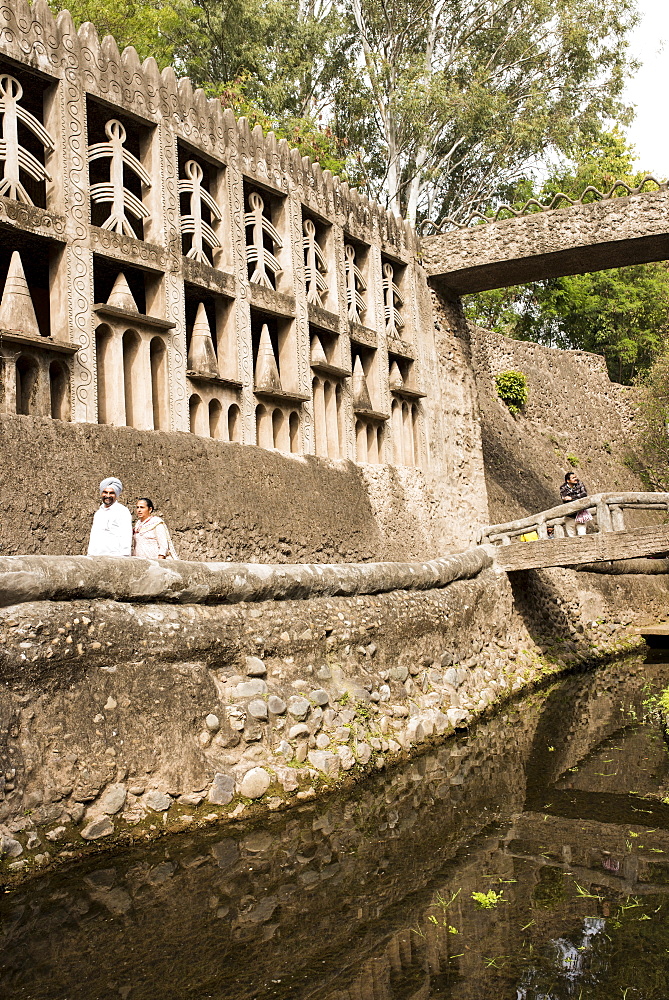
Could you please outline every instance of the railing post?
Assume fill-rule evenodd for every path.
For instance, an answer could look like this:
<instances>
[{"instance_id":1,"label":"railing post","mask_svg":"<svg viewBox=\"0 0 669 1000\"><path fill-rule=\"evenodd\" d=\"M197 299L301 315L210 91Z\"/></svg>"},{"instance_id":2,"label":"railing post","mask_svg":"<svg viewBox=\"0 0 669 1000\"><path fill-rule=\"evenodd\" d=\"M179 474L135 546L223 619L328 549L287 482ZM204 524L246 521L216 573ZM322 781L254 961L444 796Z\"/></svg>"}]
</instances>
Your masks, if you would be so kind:
<instances>
[{"instance_id":1,"label":"railing post","mask_svg":"<svg viewBox=\"0 0 669 1000\"><path fill-rule=\"evenodd\" d=\"M539 539L545 539L548 537L546 524L544 518L538 518L536 528Z\"/></svg>"},{"instance_id":2,"label":"railing post","mask_svg":"<svg viewBox=\"0 0 669 1000\"><path fill-rule=\"evenodd\" d=\"M564 520L554 524L554 538L564 538L565 536Z\"/></svg>"},{"instance_id":3,"label":"railing post","mask_svg":"<svg viewBox=\"0 0 669 1000\"><path fill-rule=\"evenodd\" d=\"M611 505L612 531L625 531L625 521L623 509L620 505Z\"/></svg>"},{"instance_id":4,"label":"railing post","mask_svg":"<svg viewBox=\"0 0 669 1000\"><path fill-rule=\"evenodd\" d=\"M613 528L611 513L607 502L602 500L596 504L596 511L598 528L599 532L611 532Z\"/></svg>"},{"instance_id":5,"label":"railing post","mask_svg":"<svg viewBox=\"0 0 669 1000\"><path fill-rule=\"evenodd\" d=\"M505 534L501 536L501 544L504 545L510 545L510 536Z\"/></svg>"}]
</instances>

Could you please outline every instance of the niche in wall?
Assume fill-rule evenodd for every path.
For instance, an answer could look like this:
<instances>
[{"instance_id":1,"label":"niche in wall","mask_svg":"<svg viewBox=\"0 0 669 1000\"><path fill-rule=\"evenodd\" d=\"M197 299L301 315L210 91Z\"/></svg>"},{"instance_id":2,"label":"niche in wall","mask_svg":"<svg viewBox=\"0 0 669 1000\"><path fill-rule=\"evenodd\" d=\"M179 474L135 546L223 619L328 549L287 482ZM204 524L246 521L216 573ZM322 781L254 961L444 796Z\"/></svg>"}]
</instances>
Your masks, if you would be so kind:
<instances>
[{"instance_id":1,"label":"niche in wall","mask_svg":"<svg viewBox=\"0 0 669 1000\"><path fill-rule=\"evenodd\" d=\"M244 202L247 264L248 276L251 283L275 290L282 290L282 272L283 249L289 239L289 235L284 234L286 210L283 197L248 181L244 181Z\"/></svg>"},{"instance_id":2,"label":"niche in wall","mask_svg":"<svg viewBox=\"0 0 669 1000\"><path fill-rule=\"evenodd\" d=\"M224 169L222 164L216 165L198 151L192 150L179 140L178 146L179 195L182 232L182 255L210 266L229 265L230 248L229 241L224 239L225 200L224 195Z\"/></svg>"},{"instance_id":3,"label":"niche in wall","mask_svg":"<svg viewBox=\"0 0 669 1000\"><path fill-rule=\"evenodd\" d=\"M88 145L106 144L111 141L110 122L120 123L123 148L142 165L142 161L150 144L153 127L151 123L137 119L117 107L87 95L87 129ZM142 179L129 163L123 161L123 186L142 206L145 187ZM91 186L110 183L110 156L105 156L89 160L89 178ZM96 201L92 195L90 205L91 225L114 229L109 220L113 213L113 205L108 201ZM125 215L132 234L139 239L144 239L145 223L141 216L132 211L131 201L127 201ZM158 183L157 179L149 178L152 183ZM114 125L113 131L118 131Z\"/></svg>"},{"instance_id":4,"label":"niche in wall","mask_svg":"<svg viewBox=\"0 0 669 1000\"><path fill-rule=\"evenodd\" d=\"M162 274L135 267L125 262L95 254L94 259L94 303L107 303L119 273L123 273L125 277L140 314L160 316L162 292Z\"/></svg>"},{"instance_id":5,"label":"niche in wall","mask_svg":"<svg viewBox=\"0 0 669 1000\"><path fill-rule=\"evenodd\" d=\"M43 127L46 127L46 105L57 88L57 82L4 58L0 58L0 92L9 90L11 99L15 99L18 106L24 110ZM17 121L17 143L32 156L40 167L48 167L49 149L40 138L39 134L19 117ZM45 177L35 178L20 166L19 180L30 203L41 208L47 208L47 181ZM5 162L0 160L0 177L5 178ZM5 196L16 198L15 194L3 190ZM19 196L16 200L25 201L25 196ZM50 139L55 142L56 136L50 134Z\"/></svg>"},{"instance_id":6,"label":"niche in wall","mask_svg":"<svg viewBox=\"0 0 669 1000\"><path fill-rule=\"evenodd\" d=\"M238 364L236 334L234 320L233 300L202 287L185 282L184 286L185 300L187 348L187 356L190 352L193 331L201 303L204 309L217 363L218 376L222 379L236 384L238 379Z\"/></svg>"},{"instance_id":7,"label":"niche in wall","mask_svg":"<svg viewBox=\"0 0 669 1000\"><path fill-rule=\"evenodd\" d=\"M299 395L298 391L297 350L295 336L295 321L291 318L274 316L252 308L251 313L251 325L254 374L257 370L258 358L263 327L267 327L275 361L281 382L281 391L304 400L309 397ZM260 387L256 386L256 392Z\"/></svg>"},{"instance_id":8,"label":"niche in wall","mask_svg":"<svg viewBox=\"0 0 669 1000\"><path fill-rule=\"evenodd\" d=\"M0 227L0 299L3 292L13 251L19 252L41 336L46 337L51 336L50 276L53 272L62 252L61 246L37 236L17 230L6 230Z\"/></svg>"}]
</instances>

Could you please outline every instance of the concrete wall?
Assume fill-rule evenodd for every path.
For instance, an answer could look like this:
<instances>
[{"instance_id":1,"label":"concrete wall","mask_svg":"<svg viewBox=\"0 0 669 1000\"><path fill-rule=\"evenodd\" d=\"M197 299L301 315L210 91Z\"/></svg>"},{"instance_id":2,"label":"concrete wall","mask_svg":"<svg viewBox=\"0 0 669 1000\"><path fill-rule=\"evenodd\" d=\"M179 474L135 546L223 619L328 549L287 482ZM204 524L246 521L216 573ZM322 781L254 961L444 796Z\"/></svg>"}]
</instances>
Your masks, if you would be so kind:
<instances>
[{"instance_id":1,"label":"concrete wall","mask_svg":"<svg viewBox=\"0 0 669 1000\"><path fill-rule=\"evenodd\" d=\"M45 863L63 850L86 850L86 842L114 843L153 835L158 828L183 829L190 824L249 815L249 799L270 810L315 796L346 776L359 776L448 733L535 681L625 647L630 625L665 611L669 594L669 577L605 577L560 570L521 576L511 586L506 575L489 570L440 590L225 606L130 605L109 600L33 601L0 610L0 775L0 834L10 875Z\"/></svg>"},{"instance_id":2,"label":"concrete wall","mask_svg":"<svg viewBox=\"0 0 669 1000\"><path fill-rule=\"evenodd\" d=\"M333 562L433 558L441 546L430 517L431 493L424 476L416 470L369 467L302 456L289 456L259 448L219 442L183 433L140 432L133 429L71 424L34 417L4 416L0 418L0 475L2 479L3 513L0 522L0 546L3 553L85 554L92 516L99 503L98 482L107 475L119 475L126 489L120 499L132 508L138 496L149 495L169 523L180 558L265 562Z\"/></svg>"},{"instance_id":3,"label":"concrete wall","mask_svg":"<svg viewBox=\"0 0 669 1000\"><path fill-rule=\"evenodd\" d=\"M500 523L522 515L546 509L559 503L559 488L566 472L572 470L566 456L573 455L579 463L575 470L591 493L615 490L639 491L644 486L624 463L634 425L633 390L609 381L603 357L584 352L552 349L534 343L518 341L472 326L472 361L475 373L481 422L482 447L491 523ZM529 398L523 413L515 418L496 394L494 376L505 370L520 370L528 377Z\"/></svg>"}]
</instances>

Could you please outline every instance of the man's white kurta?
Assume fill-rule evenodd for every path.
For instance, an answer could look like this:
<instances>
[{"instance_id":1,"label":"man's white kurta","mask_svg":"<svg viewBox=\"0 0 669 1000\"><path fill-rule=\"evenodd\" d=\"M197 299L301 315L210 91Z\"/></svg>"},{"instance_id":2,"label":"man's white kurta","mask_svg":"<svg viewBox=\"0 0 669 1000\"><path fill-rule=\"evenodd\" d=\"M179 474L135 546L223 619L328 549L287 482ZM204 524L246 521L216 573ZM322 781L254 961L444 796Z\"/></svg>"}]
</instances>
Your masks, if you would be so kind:
<instances>
[{"instance_id":1,"label":"man's white kurta","mask_svg":"<svg viewBox=\"0 0 669 1000\"><path fill-rule=\"evenodd\" d=\"M108 509L102 504L94 515L87 554L91 556L130 556L132 548L132 516L128 508L116 501Z\"/></svg>"}]
</instances>

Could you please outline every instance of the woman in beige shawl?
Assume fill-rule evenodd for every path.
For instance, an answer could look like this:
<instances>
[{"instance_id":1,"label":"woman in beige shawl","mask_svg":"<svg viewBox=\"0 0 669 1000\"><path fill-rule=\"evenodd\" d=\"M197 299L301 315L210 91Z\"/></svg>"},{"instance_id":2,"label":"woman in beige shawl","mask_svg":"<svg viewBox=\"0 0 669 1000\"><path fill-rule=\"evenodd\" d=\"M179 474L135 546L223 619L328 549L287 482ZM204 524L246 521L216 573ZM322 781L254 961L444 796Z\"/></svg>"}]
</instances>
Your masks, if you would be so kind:
<instances>
[{"instance_id":1,"label":"woman in beige shawl","mask_svg":"<svg viewBox=\"0 0 669 1000\"><path fill-rule=\"evenodd\" d=\"M144 497L137 500L136 509L138 519L134 525L132 556L148 559L156 559L177 558L168 530L162 518L154 514L154 505L151 499Z\"/></svg>"}]
</instances>

